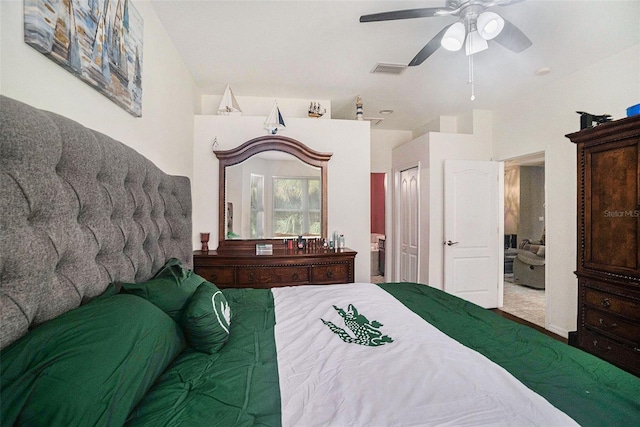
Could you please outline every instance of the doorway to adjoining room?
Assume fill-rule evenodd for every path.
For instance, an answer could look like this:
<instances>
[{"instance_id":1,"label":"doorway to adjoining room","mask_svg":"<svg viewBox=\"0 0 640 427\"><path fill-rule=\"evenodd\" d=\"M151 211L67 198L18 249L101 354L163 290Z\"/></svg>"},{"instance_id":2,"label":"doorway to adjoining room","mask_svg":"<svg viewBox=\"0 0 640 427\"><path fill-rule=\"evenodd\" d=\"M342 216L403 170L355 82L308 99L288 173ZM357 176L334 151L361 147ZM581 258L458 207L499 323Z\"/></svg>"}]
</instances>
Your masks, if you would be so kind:
<instances>
[{"instance_id":1,"label":"doorway to adjoining room","mask_svg":"<svg viewBox=\"0 0 640 427\"><path fill-rule=\"evenodd\" d=\"M386 173L371 173L371 210L371 238L370 242L371 248L371 283L385 283L385 244L386 240L385 227L385 213L386 190Z\"/></svg>"},{"instance_id":2,"label":"doorway to adjoining room","mask_svg":"<svg viewBox=\"0 0 640 427\"><path fill-rule=\"evenodd\" d=\"M546 269L545 254L546 233L545 224L545 185L544 152L505 161L504 175L504 294L502 310L506 312L545 328L546 305L545 284Z\"/></svg>"}]
</instances>

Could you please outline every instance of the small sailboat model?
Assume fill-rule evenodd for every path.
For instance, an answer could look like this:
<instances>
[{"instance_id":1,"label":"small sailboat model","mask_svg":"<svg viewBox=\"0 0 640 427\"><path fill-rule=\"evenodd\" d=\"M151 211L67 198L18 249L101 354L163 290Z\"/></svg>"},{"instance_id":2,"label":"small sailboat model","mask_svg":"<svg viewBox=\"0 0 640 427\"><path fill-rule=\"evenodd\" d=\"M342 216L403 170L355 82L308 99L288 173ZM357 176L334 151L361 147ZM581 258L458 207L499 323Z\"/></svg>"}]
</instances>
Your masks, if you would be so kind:
<instances>
[{"instance_id":1,"label":"small sailboat model","mask_svg":"<svg viewBox=\"0 0 640 427\"><path fill-rule=\"evenodd\" d=\"M221 101L219 105L218 112L219 115L238 115L243 114L234 95L229 85L227 85Z\"/></svg>"},{"instance_id":2,"label":"small sailboat model","mask_svg":"<svg viewBox=\"0 0 640 427\"><path fill-rule=\"evenodd\" d=\"M309 107L308 114L309 117L316 118L322 117L326 112L326 108L323 108L319 102L318 103L314 102L311 102Z\"/></svg>"},{"instance_id":3,"label":"small sailboat model","mask_svg":"<svg viewBox=\"0 0 640 427\"><path fill-rule=\"evenodd\" d=\"M272 109L264 123L264 128L271 134L276 134L278 130L286 127L283 118L276 101L275 100Z\"/></svg>"}]
</instances>

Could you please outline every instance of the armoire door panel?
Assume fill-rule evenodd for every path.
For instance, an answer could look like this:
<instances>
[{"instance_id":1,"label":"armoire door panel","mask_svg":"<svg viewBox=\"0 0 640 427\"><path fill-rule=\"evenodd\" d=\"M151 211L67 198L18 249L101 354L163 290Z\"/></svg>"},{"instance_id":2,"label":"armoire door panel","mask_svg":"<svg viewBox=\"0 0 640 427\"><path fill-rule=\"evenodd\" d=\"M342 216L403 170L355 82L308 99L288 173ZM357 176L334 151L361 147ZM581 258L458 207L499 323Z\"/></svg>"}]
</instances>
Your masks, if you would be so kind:
<instances>
[{"instance_id":1,"label":"armoire door panel","mask_svg":"<svg viewBox=\"0 0 640 427\"><path fill-rule=\"evenodd\" d=\"M613 144L607 147L597 146L585 150L585 192L589 196L585 198L585 268L610 270L615 273L627 273L639 270L640 250L639 246L640 212L638 208L638 145L635 141L630 146L628 141L624 144Z\"/></svg>"}]
</instances>

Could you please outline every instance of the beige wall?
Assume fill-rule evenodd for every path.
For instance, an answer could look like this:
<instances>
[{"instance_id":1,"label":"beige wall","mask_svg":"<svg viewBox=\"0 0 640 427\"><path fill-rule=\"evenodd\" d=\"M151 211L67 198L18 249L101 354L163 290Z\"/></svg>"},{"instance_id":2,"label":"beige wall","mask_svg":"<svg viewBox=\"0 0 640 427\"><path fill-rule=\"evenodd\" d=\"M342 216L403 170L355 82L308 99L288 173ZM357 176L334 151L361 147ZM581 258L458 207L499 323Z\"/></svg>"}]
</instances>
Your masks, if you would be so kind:
<instances>
[{"instance_id":1,"label":"beige wall","mask_svg":"<svg viewBox=\"0 0 640 427\"><path fill-rule=\"evenodd\" d=\"M579 130L579 117L574 111L587 111L596 114L610 114L615 118L625 117L627 107L637 104L640 97L640 45L636 45L568 76L543 84L534 92L522 94L520 100L514 100L505 108L494 112L494 138L493 153L494 159L504 160L539 152L545 150L546 214L546 265L547 329L566 337L568 332L576 329L577 303L577 281L573 273L576 267L576 147L563 135Z\"/></svg>"},{"instance_id":2,"label":"beige wall","mask_svg":"<svg viewBox=\"0 0 640 427\"><path fill-rule=\"evenodd\" d=\"M536 240L541 240L544 232L544 218L545 214L544 209L544 166L520 166L520 199L518 237L518 243L523 239Z\"/></svg>"},{"instance_id":3,"label":"beige wall","mask_svg":"<svg viewBox=\"0 0 640 427\"><path fill-rule=\"evenodd\" d=\"M505 234L518 234L519 222L520 200L520 170L519 166L514 166L505 168L504 189L504 230Z\"/></svg>"},{"instance_id":4,"label":"beige wall","mask_svg":"<svg viewBox=\"0 0 640 427\"><path fill-rule=\"evenodd\" d=\"M195 95L195 84L149 2L140 0L132 2L144 20L143 84L142 118L134 117L100 93L24 42L23 33L23 1L0 1L0 93L37 107L63 115L110 136L130 146L148 158L167 173L190 176L192 171L193 119L199 101Z\"/></svg>"}]
</instances>

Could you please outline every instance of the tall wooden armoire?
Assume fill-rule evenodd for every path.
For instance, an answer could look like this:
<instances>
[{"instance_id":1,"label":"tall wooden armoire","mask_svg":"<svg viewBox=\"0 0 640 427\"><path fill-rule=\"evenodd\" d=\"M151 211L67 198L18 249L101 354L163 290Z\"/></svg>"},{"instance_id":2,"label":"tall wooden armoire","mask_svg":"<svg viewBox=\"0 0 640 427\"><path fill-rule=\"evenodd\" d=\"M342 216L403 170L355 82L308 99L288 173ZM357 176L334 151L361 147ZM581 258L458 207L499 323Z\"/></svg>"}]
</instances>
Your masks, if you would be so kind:
<instances>
[{"instance_id":1,"label":"tall wooden armoire","mask_svg":"<svg viewBox=\"0 0 640 427\"><path fill-rule=\"evenodd\" d=\"M577 212L578 216L577 243L578 311L578 347L640 376L640 114L604 124L567 135L572 142L577 144L578 188Z\"/></svg>"}]
</instances>

